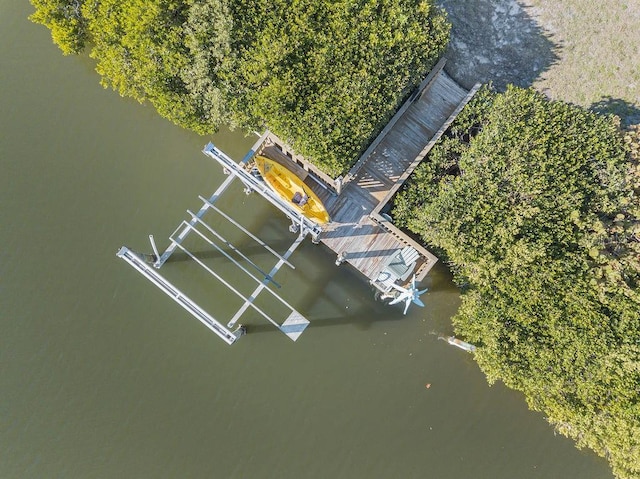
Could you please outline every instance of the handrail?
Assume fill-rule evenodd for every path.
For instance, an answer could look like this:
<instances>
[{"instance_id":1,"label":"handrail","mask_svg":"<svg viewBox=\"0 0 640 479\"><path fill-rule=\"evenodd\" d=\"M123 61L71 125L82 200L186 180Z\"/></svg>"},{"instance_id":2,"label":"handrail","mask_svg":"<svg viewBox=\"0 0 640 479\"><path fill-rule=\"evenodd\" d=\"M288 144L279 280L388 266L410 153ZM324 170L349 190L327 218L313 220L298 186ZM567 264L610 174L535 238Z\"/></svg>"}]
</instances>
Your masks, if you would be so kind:
<instances>
[{"instance_id":1,"label":"handrail","mask_svg":"<svg viewBox=\"0 0 640 479\"><path fill-rule=\"evenodd\" d=\"M321 185L335 194L340 194L342 183L340 177L335 179L325 173L301 155L298 154L291 150L285 142L272 132L267 130L268 135L266 141L262 144L262 150L268 142L270 143L278 149L291 161L295 163L309 173L310 173L312 178Z\"/></svg>"},{"instance_id":2,"label":"handrail","mask_svg":"<svg viewBox=\"0 0 640 479\"><path fill-rule=\"evenodd\" d=\"M409 97L398 111L394 115L388 123L373 141L346 175L342 183L345 184L354 179L357 174L368 158L371 154L413 102L422 95L427 88L430 87L437 76L444 67L447 59L443 56L435 66L423 80L414 93Z\"/></svg>"},{"instance_id":3,"label":"handrail","mask_svg":"<svg viewBox=\"0 0 640 479\"><path fill-rule=\"evenodd\" d=\"M440 138L446 131L458 115L473 97L482 85L477 82L472 89L468 93L461 101L440 128L433 136L404 172L396 181L392 188L388 191L386 195L374 209L372 214L379 214L382 209L395 195L400 187L413 172L418 165L426 156Z\"/></svg>"}]
</instances>

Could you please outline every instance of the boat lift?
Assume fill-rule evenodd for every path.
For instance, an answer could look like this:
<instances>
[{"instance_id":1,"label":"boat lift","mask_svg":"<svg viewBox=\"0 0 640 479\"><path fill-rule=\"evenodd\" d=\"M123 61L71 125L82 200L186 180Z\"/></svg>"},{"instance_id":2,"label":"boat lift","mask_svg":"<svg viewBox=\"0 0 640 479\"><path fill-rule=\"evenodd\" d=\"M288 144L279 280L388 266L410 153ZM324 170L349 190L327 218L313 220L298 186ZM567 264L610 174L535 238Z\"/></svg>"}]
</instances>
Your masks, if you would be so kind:
<instances>
[{"instance_id":1,"label":"boat lift","mask_svg":"<svg viewBox=\"0 0 640 479\"><path fill-rule=\"evenodd\" d=\"M273 290L270 286L281 287L273 278L282 266L295 267L288 260L308 234L316 244L322 230L320 226L300 213L283 200L260 179L247 170L247 166L269 135L266 131L240 162L236 162L209 142L202 152L217 161L229 176L209 198L199 197L203 204L197 213L187 210L190 219L181 223L169 238L170 244L161 255L158 250L153 235L149 236L154 256L139 254L123 245L116 255L124 260L222 339L229 345L238 340L247 330L237 322L247 310L253 309L293 340L297 340L310 322ZM299 235L282 256L259 238L217 207L215 203L236 178L244 184L246 193L257 192L292 220L290 230ZM242 305L225 325L216 319L161 275L158 271L177 249L181 251L243 301ZM184 241L192 232L197 235L250 277L256 284L256 288L247 298L215 271L199 259L183 245ZM214 211L272 254L278 260L269 272L265 272L205 221L204 216L210 210ZM269 293L291 312L281 324L253 303L262 291ZM255 271L251 271L219 246L220 242L245 261Z\"/></svg>"}]
</instances>

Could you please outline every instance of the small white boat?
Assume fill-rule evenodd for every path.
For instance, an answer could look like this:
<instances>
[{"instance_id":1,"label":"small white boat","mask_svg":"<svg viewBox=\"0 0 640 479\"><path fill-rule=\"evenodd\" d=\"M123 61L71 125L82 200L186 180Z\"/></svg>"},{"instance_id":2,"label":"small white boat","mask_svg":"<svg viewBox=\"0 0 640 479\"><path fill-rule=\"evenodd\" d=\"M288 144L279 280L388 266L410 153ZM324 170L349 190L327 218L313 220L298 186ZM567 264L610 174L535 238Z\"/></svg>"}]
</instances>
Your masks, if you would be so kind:
<instances>
[{"instance_id":1,"label":"small white boat","mask_svg":"<svg viewBox=\"0 0 640 479\"><path fill-rule=\"evenodd\" d=\"M459 348L469 352L475 352L476 348L474 345L461 340L454 337L454 336L444 337L448 343Z\"/></svg>"}]
</instances>

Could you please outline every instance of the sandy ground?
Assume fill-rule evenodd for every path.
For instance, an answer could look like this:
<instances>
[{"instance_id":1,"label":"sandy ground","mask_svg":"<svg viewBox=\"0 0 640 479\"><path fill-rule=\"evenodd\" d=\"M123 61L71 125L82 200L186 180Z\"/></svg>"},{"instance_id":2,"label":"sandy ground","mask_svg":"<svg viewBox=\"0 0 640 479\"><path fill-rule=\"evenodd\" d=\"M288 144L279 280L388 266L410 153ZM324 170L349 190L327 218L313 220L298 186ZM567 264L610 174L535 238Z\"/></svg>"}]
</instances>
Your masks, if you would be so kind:
<instances>
[{"instance_id":1,"label":"sandy ground","mask_svg":"<svg viewBox=\"0 0 640 479\"><path fill-rule=\"evenodd\" d=\"M618 114L625 124L640 123L640 0L436 0L446 10L452 26L451 40L447 54L447 71L461 84L468 88L478 81L485 83L491 81L498 90L502 90L510 83L523 87L532 86L553 99L558 99L588 107L601 112Z\"/></svg>"}]
</instances>

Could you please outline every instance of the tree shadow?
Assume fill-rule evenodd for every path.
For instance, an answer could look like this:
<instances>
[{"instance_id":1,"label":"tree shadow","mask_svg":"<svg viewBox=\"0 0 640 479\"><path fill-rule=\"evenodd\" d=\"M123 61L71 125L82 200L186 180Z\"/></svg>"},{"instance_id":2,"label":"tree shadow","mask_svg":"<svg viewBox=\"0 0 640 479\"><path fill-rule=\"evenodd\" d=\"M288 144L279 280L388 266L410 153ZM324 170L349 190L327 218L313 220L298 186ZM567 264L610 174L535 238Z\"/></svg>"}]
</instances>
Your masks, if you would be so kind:
<instances>
[{"instance_id":1,"label":"tree shadow","mask_svg":"<svg viewBox=\"0 0 640 479\"><path fill-rule=\"evenodd\" d=\"M517 0L476 0L470 1L448 0L436 0L437 4L445 10L452 25L451 37L446 54L448 61L445 69L465 88L470 88L477 82L487 83L491 81L497 90L505 90L507 83L523 87L531 86L536 79L559 59L558 54L560 47L552 42L549 33L544 31L537 22Z\"/></svg>"},{"instance_id":2,"label":"tree shadow","mask_svg":"<svg viewBox=\"0 0 640 479\"><path fill-rule=\"evenodd\" d=\"M589 109L595 112L606 115L617 115L621 120L621 127L627 127L631 125L640 124L640 108L636 105L630 103L624 100L617 98L613 98L610 96L604 96L597 102L590 105Z\"/></svg>"}]
</instances>

